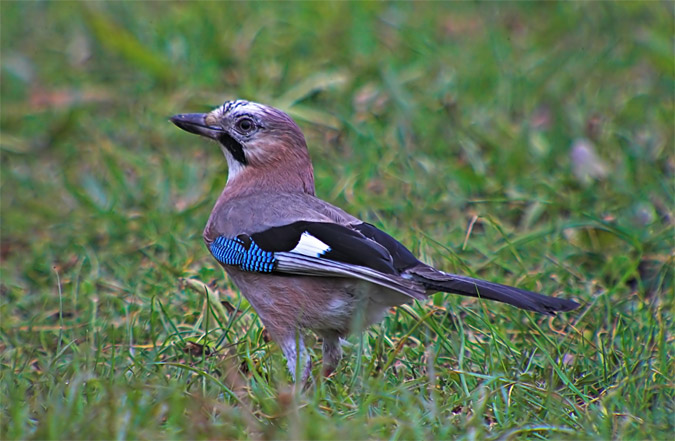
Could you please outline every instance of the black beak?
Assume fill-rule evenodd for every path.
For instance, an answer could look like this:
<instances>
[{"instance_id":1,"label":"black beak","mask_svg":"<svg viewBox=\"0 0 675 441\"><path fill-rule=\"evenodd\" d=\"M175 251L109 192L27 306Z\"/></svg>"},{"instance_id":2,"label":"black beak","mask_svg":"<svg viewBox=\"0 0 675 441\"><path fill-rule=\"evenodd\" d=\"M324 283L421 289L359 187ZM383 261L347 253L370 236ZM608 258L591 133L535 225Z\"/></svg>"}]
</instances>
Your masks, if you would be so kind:
<instances>
[{"instance_id":1,"label":"black beak","mask_svg":"<svg viewBox=\"0 0 675 441\"><path fill-rule=\"evenodd\" d=\"M180 128L188 132L206 137L212 139L217 140L224 131L222 128L207 125L205 121L206 114L196 113L191 114L182 114L176 115L170 118L170 121Z\"/></svg>"}]
</instances>

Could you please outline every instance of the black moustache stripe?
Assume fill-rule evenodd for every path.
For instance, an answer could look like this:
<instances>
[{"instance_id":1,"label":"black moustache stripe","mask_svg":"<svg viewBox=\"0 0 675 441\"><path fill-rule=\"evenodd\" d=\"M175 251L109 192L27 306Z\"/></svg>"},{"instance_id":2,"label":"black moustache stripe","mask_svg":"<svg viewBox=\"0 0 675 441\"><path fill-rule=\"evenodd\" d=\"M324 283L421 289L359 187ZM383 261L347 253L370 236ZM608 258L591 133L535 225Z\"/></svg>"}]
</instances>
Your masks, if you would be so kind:
<instances>
[{"instance_id":1,"label":"black moustache stripe","mask_svg":"<svg viewBox=\"0 0 675 441\"><path fill-rule=\"evenodd\" d=\"M244 165L247 165L247 160L245 156L243 146L231 136L227 132L223 132L218 135L218 139L221 144L227 148L227 149L237 161Z\"/></svg>"}]
</instances>

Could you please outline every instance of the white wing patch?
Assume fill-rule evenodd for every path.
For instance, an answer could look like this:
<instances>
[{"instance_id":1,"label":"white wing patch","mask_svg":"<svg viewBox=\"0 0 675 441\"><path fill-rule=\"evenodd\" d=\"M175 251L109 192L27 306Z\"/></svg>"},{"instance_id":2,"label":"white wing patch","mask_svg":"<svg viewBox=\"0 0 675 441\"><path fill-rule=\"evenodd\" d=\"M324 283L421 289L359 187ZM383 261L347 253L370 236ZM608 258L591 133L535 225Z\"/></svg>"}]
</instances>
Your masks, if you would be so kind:
<instances>
[{"instance_id":1,"label":"white wing patch","mask_svg":"<svg viewBox=\"0 0 675 441\"><path fill-rule=\"evenodd\" d=\"M320 257L331 250L331 247L326 244L312 235L306 231L302 233L302 234L298 243L295 248L292 249L291 252L313 257Z\"/></svg>"}]
</instances>

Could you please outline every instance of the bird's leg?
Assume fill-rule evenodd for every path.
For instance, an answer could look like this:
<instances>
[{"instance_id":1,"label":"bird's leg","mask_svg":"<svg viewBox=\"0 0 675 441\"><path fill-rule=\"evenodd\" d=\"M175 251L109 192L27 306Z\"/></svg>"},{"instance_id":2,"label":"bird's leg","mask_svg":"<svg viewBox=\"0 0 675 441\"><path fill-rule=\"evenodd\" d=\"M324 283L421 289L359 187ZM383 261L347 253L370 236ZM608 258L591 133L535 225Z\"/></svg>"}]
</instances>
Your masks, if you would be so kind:
<instances>
[{"instance_id":1,"label":"bird's leg","mask_svg":"<svg viewBox=\"0 0 675 441\"><path fill-rule=\"evenodd\" d=\"M296 383L297 383L297 373L301 374L300 382L303 383L307 380L311 371L311 363L309 355L305 347L302 334L298 331L278 341L287 361L287 367Z\"/></svg>"},{"instance_id":2,"label":"bird's leg","mask_svg":"<svg viewBox=\"0 0 675 441\"><path fill-rule=\"evenodd\" d=\"M342 353L341 343L338 334L334 333L326 333L322 335L323 337L322 351L323 353L323 374L327 377L334 371L341 359Z\"/></svg>"}]
</instances>

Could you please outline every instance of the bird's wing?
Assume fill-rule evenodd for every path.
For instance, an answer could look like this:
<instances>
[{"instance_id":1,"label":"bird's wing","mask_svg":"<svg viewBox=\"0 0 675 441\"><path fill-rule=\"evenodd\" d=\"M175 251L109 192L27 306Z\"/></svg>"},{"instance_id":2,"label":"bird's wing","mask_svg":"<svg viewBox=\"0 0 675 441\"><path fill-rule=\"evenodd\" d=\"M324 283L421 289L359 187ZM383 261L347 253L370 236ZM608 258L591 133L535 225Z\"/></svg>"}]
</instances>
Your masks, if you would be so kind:
<instances>
[{"instance_id":1,"label":"bird's wing","mask_svg":"<svg viewBox=\"0 0 675 441\"><path fill-rule=\"evenodd\" d=\"M252 234L240 234L234 237L219 236L208 246L215 258L223 264L236 266L245 271L291 274L309 276L342 277L362 279L394 290L416 299L425 299L425 290L420 284L400 276L394 264L394 259L386 247L369 238L357 230L339 224L328 222L298 221L285 225L272 227Z\"/></svg>"},{"instance_id":2,"label":"bird's wing","mask_svg":"<svg viewBox=\"0 0 675 441\"><path fill-rule=\"evenodd\" d=\"M567 311L577 308L579 304L571 300L552 297L514 287L509 286L461 275L445 273L421 262L402 244L386 233L367 223L362 223L352 227L365 236L383 246L391 254L393 265L399 274L410 278L426 288L429 292L440 291L475 297L480 297L513 305L520 308L547 314L555 314L555 311Z\"/></svg>"},{"instance_id":3,"label":"bird's wing","mask_svg":"<svg viewBox=\"0 0 675 441\"><path fill-rule=\"evenodd\" d=\"M350 226L362 234L362 235L386 249L392 258L392 264L399 274L400 273L421 263L406 247L394 238L385 232L370 224L365 222Z\"/></svg>"}]
</instances>

